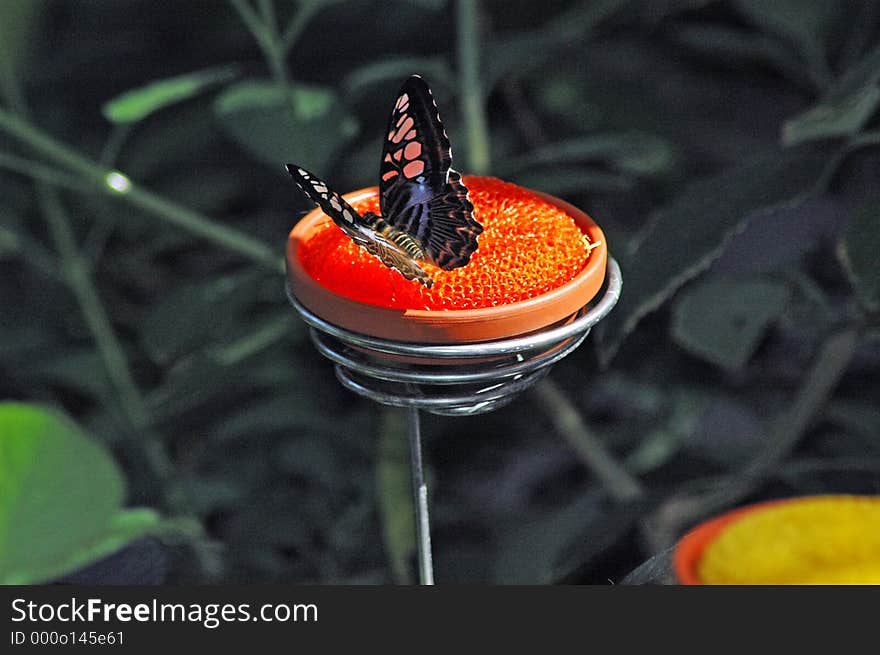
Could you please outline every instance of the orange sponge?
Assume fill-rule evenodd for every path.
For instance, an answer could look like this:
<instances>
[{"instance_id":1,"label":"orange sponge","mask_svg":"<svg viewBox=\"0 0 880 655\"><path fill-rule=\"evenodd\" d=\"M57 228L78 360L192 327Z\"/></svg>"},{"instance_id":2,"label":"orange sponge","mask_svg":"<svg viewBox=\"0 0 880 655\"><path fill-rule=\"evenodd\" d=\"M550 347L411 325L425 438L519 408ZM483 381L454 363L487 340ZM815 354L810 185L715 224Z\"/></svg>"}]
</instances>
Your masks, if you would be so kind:
<instances>
[{"instance_id":1,"label":"orange sponge","mask_svg":"<svg viewBox=\"0 0 880 655\"><path fill-rule=\"evenodd\" d=\"M331 221L301 246L299 257L303 268L319 283L334 292L360 302L396 309L473 309L508 304L541 295L570 281L585 267L591 249L586 237L570 215L529 190L494 178L464 176L475 217L485 228L479 239L479 246L467 266L448 271L424 262L423 267L434 279L434 286L429 290L416 281L408 280L359 247ZM357 211L379 213L379 200L378 194L355 205Z\"/></svg>"}]
</instances>

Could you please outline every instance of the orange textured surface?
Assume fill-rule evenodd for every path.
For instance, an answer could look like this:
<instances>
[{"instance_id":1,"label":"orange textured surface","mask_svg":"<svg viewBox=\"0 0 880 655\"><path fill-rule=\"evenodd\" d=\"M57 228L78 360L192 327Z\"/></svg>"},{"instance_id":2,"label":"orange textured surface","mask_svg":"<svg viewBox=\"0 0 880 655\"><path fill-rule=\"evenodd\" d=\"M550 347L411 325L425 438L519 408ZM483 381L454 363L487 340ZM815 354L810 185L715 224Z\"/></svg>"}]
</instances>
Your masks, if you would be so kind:
<instances>
[{"instance_id":1,"label":"orange textured surface","mask_svg":"<svg viewBox=\"0 0 880 655\"><path fill-rule=\"evenodd\" d=\"M434 279L434 286L429 290L416 281L407 280L358 246L331 221L302 245L299 254L300 262L309 275L326 288L354 300L378 306L399 309L475 309L512 303L541 295L570 281L585 265L589 257L589 249L584 234L568 214L527 190L494 178L464 176L476 218L485 229L479 238L479 246L468 265L448 272L425 262L423 266ZM359 211L379 213L378 195L353 206Z\"/></svg>"}]
</instances>

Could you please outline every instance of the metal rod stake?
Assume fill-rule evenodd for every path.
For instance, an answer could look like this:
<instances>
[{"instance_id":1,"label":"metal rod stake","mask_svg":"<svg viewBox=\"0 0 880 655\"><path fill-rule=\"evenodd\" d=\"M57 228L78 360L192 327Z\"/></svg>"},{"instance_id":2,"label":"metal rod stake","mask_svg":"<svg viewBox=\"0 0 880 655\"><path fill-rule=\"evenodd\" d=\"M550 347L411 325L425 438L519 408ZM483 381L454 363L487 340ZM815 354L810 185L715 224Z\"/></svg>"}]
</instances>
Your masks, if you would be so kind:
<instances>
[{"instance_id":1,"label":"metal rod stake","mask_svg":"<svg viewBox=\"0 0 880 655\"><path fill-rule=\"evenodd\" d=\"M432 554L430 539L430 526L427 491L427 487L424 477L420 430L420 416L418 408L411 407L407 410L407 431L410 445L411 457L411 466L416 519L416 531L419 563L420 585L434 585Z\"/></svg>"}]
</instances>

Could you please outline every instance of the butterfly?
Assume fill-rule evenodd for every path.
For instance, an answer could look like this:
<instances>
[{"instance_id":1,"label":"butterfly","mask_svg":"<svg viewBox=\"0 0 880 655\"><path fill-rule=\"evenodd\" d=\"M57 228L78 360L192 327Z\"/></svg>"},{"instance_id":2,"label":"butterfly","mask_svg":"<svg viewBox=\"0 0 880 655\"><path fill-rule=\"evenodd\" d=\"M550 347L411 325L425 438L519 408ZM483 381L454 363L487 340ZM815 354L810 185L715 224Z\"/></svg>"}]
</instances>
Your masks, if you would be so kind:
<instances>
[{"instance_id":1,"label":"butterfly","mask_svg":"<svg viewBox=\"0 0 880 655\"><path fill-rule=\"evenodd\" d=\"M447 271L466 265L477 248L483 226L473 217L473 207L459 173L451 168L451 145L440 120L437 106L429 86L420 76L415 75L404 81L392 110L383 142L379 186L381 217L369 212L362 215L318 177L297 165L287 164L287 169L302 191L356 243L407 278L417 280L429 289L434 281L418 262L427 261Z\"/></svg>"}]
</instances>

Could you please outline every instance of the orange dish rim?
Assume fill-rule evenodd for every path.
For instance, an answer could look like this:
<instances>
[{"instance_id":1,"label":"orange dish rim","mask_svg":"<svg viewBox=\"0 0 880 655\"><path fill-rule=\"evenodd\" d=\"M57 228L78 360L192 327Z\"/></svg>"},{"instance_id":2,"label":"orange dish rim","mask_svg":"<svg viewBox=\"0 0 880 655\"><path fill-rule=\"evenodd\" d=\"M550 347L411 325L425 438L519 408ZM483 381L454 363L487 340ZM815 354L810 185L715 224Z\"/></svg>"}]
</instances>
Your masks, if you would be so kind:
<instances>
[{"instance_id":1,"label":"orange dish rim","mask_svg":"<svg viewBox=\"0 0 880 655\"><path fill-rule=\"evenodd\" d=\"M592 250L585 266L572 280L539 296L503 305L471 309L398 309L369 304L343 296L323 286L306 272L299 259L299 246L313 236L318 229L331 220L317 207L296 224L289 235L286 254L288 281L291 291L304 306L324 320L352 331L380 338L412 342L435 343L449 343L483 341L525 334L568 318L595 297L604 282L608 253L604 235L598 225L583 211L564 201L544 193L526 189L535 195L566 212L596 246ZM354 206L379 192L374 186L343 194L344 199Z\"/></svg>"}]
</instances>

